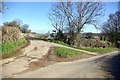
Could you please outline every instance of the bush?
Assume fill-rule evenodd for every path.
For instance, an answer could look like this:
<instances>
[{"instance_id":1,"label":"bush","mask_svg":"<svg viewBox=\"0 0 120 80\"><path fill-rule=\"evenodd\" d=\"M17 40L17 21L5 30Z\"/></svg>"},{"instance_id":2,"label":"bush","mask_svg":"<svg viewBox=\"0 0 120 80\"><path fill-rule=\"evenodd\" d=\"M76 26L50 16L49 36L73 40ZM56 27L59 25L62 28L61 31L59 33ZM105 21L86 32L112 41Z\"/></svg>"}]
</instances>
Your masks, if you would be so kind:
<instances>
[{"instance_id":1,"label":"bush","mask_svg":"<svg viewBox=\"0 0 120 80\"><path fill-rule=\"evenodd\" d=\"M76 44L77 47L85 47L98 48L103 47L101 48L111 47L111 46L110 42L97 40L98 39L89 39L81 38Z\"/></svg>"},{"instance_id":2,"label":"bush","mask_svg":"<svg viewBox=\"0 0 120 80\"><path fill-rule=\"evenodd\" d=\"M4 26L1 28L2 34L2 43L11 42L18 41L21 37L21 30L20 32L19 28L15 27Z\"/></svg>"}]
</instances>

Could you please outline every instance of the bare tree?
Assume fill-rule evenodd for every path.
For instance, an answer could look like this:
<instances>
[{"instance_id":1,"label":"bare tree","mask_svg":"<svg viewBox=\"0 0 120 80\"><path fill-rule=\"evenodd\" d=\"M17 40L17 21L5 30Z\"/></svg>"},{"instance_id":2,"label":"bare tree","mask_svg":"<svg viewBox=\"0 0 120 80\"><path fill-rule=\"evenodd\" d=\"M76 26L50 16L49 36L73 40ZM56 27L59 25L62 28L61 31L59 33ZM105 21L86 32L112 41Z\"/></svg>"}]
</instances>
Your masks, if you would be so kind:
<instances>
[{"instance_id":1,"label":"bare tree","mask_svg":"<svg viewBox=\"0 0 120 80\"><path fill-rule=\"evenodd\" d=\"M5 6L5 3L1 0L0 3L0 13L3 13L5 9L9 9Z\"/></svg>"},{"instance_id":2,"label":"bare tree","mask_svg":"<svg viewBox=\"0 0 120 80\"><path fill-rule=\"evenodd\" d=\"M60 7L58 6L54 3L54 5L52 5L51 10L52 10L50 14L49 13L49 18L51 22L53 27L56 29L57 33L57 39L62 40L63 40L62 37L63 37L63 33L65 24L65 18L63 14L61 14L61 12L58 8Z\"/></svg>"},{"instance_id":3,"label":"bare tree","mask_svg":"<svg viewBox=\"0 0 120 80\"><path fill-rule=\"evenodd\" d=\"M4 2L0 1L0 13L2 13L3 9L3 3Z\"/></svg>"},{"instance_id":4,"label":"bare tree","mask_svg":"<svg viewBox=\"0 0 120 80\"><path fill-rule=\"evenodd\" d=\"M110 14L109 17L108 21L104 23L101 29L102 33L107 34L110 41L117 47L119 46L118 41L120 38L119 39L120 33L120 20L119 22L120 18L120 11L118 11L114 14Z\"/></svg>"},{"instance_id":5,"label":"bare tree","mask_svg":"<svg viewBox=\"0 0 120 80\"><path fill-rule=\"evenodd\" d=\"M57 10L56 13L53 14L56 14L58 10L59 14L63 15L66 21L65 21L67 25L66 26L68 27L69 33L70 38L73 43L76 38L80 33L82 28L87 24L94 25L96 27L97 27L96 25L97 21L96 18L100 16L102 13L103 7L101 3L97 2L72 2L68 1L70 2L59 2L54 4L56 5L52 6Z\"/></svg>"}]
</instances>

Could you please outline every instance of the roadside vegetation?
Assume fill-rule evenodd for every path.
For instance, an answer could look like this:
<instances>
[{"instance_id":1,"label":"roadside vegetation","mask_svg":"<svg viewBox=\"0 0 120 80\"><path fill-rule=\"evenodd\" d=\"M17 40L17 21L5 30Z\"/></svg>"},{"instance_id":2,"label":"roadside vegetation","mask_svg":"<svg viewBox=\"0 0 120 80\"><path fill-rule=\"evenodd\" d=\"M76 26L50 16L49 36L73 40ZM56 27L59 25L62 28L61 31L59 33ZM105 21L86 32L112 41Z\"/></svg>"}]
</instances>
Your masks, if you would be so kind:
<instances>
[{"instance_id":1,"label":"roadside vegetation","mask_svg":"<svg viewBox=\"0 0 120 80\"><path fill-rule=\"evenodd\" d=\"M0 50L0 54L4 60L4 58L8 58L16 54L18 54L20 49L28 45L29 43L29 41L25 39L25 36L21 34L25 33L29 33L27 32L28 30L26 26L25 25L24 29L22 25L22 31L20 25L17 21L11 21L13 22L8 22L4 23L4 26L0 27L0 32L1 32L0 36L2 36L2 42L0 44L1 49Z\"/></svg>"},{"instance_id":2,"label":"roadside vegetation","mask_svg":"<svg viewBox=\"0 0 120 80\"><path fill-rule=\"evenodd\" d=\"M118 48L111 47L105 48L89 48L85 47L83 48L78 47L69 45L60 41L55 41L53 40L52 42L66 46L78 49L85 50L90 52L94 52L99 54L100 53L101 54L110 52L114 51L118 51L120 49Z\"/></svg>"},{"instance_id":3,"label":"roadside vegetation","mask_svg":"<svg viewBox=\"0 0 120 80\"><path fill-rule=\"evenodd\" d=\"M80 49L92 52L100 53L101 54L110 52L120 50L117 48L80 48Z\"/></svg>"},{"instance_id":4,"label":"roadside vegetation","mask_svg":"<svg viewBox=\"0 0 120 80\"><path fill-rule=\"evenodd\" d=\"M21 48L26 46L28 43L28 41L27 40L23 38L23 39L18 40L20 41L12 42L8 42L1 44L0 45L2 48L0 52L3 52L1 54L3 59L6 58L8 58L14 55L16 54L14 53L18 53Z\"/></svg>"},{"instance_id":5,"label":"roadside vegetation","mask_svg":"<svg viewBox=\"0 0 120 80\"><path fill-rule=\"evenodd\" d=\"M17 48L17 47L22 45L28 41L25 39L21 39L21 40L14 42L8 42L1 44L2 48L2 54L5 54L11 52Z\"/></svg>"},{"instance_id":6,"label":"roadside vegetation","mask_svg":"<svg viewBox=\"0 0 120 80\"><path fill-rule=\"evenodd\" d=\"M87 58L92 57L95 55L91 55L84 52L78 51L63 47L59 47L55 46L57 47L51 47L48 54L44 56L44 59L48 61L49 63L49 61L60 62L65 62L77 60Z\"/></svg>"},{"instance_id":7,"label":"roadside vegetation","mask_svg":"<svg viewBox=\"0 0 120 80\"><path fill-rule=\"evenodd\" d=\"M69 57L73 57L78 56L86 53L82 52L70 49L62 47L55 47L54 50L54 52L57 56L65 58Z\"/></svg>"},{"instance_id":8,"label":"roadside vegetation","mask_svg":"<svg viewBox=\"0 0 120 80\"><path fill-rule=\"evenodd\" d=\"M112 47L108 47L104 48L100 47L99 48L97 47L91 48L93 47L79 47L70 45L58 40L50 39L40 39L42 40L55 43L59 44L70 47L78 49L85 50L90 52L94 52L99 54L100 53L101 54L110 52L119 50L119 48ZM90 45L89 44L89 43L86 42L86 44ZM98 44L95 46L100 46ZM107 41L107 43L108 43L108 42ZM95 45L95 44L94 43L94 45ZM58 46L58 48L59 48L59 47Z\"/></svg>"}]
</instances>

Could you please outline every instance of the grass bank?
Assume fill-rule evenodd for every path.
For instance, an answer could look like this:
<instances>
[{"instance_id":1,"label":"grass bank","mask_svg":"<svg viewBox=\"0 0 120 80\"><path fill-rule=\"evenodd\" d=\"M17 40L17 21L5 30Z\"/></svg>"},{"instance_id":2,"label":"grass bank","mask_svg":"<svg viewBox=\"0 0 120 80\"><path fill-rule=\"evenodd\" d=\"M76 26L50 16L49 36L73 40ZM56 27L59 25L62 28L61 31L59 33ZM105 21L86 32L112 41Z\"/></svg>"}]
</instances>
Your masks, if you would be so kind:
<instances>
[{"instance_id":1,"label":"grass bank","mask_svg":"<svg viewBox=\"0 0 120 80\"><path fill-rule=\"evenodd\" d=\"M3 44L0 44L1 48L0 51L1 53L0 56L1 54L3 59L6 58L13 56L15 53L18 53L20 49L28 45L29 43L29 41L25 39L20 39L19 41L13 42L7 42Z\"/></svg>"},{"instance_id":2,"label":"grass bank","mask_svg":"<svg viewBox=\"0 0 120 80\"><path fill-rule=\"evenodd\" d=\"M115 51L119 50L117 49L119 48L80 48L80 49L92 52L95 52L101 54L110 52Z\"/></svg>"},{"instance_id":3,"label":"grass bank","mask_svg":"<svg viewBox=\"0 0 120 80\"><path fill-rule=\"evenodd\" d=\"M93 57L93 55L88 54L84 52L74 50L62 47L56 47L58 46L54 47L51 47L48 54L46 55L44 56L46 56L45 59L49 61L51 61L51 60L55 62L65 62L77 60L86 58Z\"/></svg>"},{"instance_id":4,"label":"grass bank","mask_svg":"<svg viewBox=\"0 0 120 80\"><path fill-rule=\"evenodd\" d=\"M74 50L62 47L54 47L54 51L57 56L66 58L67 57L74 57L79 55L86 54L86 53Z\"/></svg>"}]
</instances>

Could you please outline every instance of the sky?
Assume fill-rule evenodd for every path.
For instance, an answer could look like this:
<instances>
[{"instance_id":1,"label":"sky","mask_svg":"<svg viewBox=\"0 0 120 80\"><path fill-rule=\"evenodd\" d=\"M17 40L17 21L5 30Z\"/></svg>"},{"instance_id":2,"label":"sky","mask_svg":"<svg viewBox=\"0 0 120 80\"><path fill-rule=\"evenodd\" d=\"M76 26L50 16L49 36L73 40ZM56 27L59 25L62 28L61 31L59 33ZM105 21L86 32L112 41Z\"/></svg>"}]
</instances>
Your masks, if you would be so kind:
<instances>
[{"instance_id":1,"label":"sky","mask_svg":"<svg viewBox=\"0 0 120 80\"><path fill-rule=\"evenodd\" d=\"M8 9L7 8L2 16L2 22L0 25L3 25L1 24L5 22L9 22L12 21L16 19L18 19L22 20L23 24L28 24L30 29L34 32L41 33L48 33L46 32L51 31L55 28L53 27L52 27L51 23L48 17L48 15L50 12L51 2L6 2L5 4ZM100 17L100 23L102 23L106 21L107 21L108 17L109 14L111 13L115 13L118 9L118 3L116 2L106 2L102 3L104 4L104 10L105 8L104 16L102 17ZM88 25L84 27L83 32L87 32L100 33L100 30L95 29L93 26L89 25Z\"/></svg>"}]
</instances>

